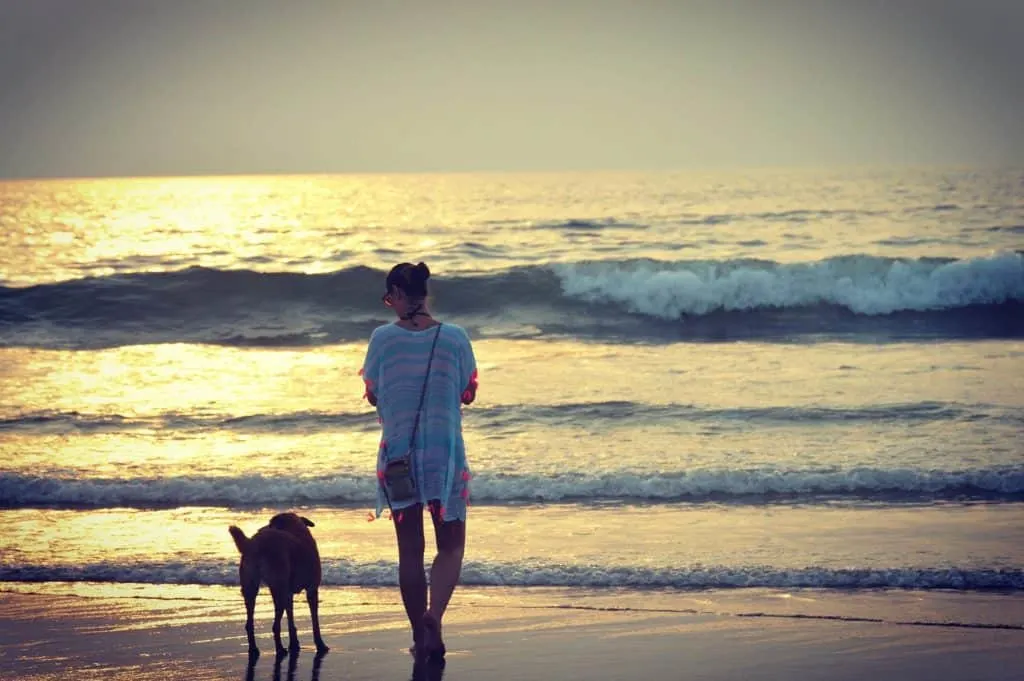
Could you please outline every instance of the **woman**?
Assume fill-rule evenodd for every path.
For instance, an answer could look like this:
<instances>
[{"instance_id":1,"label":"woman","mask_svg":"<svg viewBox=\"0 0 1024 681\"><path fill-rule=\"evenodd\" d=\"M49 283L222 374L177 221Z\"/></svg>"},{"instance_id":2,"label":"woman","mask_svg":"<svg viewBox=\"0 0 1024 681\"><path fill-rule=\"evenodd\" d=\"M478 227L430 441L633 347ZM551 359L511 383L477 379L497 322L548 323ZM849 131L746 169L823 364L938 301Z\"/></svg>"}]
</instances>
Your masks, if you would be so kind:
<instances>
[{"instance_id":1,"label":"woman","mask_svg":"<svg viewBox=\"0 0 1024 681\"><path fill-rule=\"evenodd\" d=\"M463 328L434 320L427 303L429 270L425 264L400 263L387 274L383 303L395 312L396 321L373 330L362 372L366 388L365 398L377 408L384 434L378 456L378 486L377 517L390 506L398 542L400 591L413 633L413 654L419 657L443 657L445 650L441 634L441 620L460 576L464 552L469 473L461 427L461 404L471 404L475 399L477 383L475 359L469 338ZM423 508L429 509L435 532L437 552L430 571L429 604L424 568ZM391 484L389 462L402 460L408 454L414 488L406 500Z\"/></svg>"}]
</instances>

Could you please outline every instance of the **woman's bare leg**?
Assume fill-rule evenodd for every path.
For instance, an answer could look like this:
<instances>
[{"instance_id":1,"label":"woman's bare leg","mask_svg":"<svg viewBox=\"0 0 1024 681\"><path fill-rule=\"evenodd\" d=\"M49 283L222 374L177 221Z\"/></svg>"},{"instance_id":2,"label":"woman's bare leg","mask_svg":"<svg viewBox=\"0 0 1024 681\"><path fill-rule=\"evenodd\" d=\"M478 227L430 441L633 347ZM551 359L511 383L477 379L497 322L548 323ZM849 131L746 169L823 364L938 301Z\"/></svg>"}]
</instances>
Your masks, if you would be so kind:
<instances>
[{"instance_id":1,"label":"woman's bare leg","mask_svg":"<svg viewBox=\"0 0 1024 681\"><path fill-rule=\"evenodd\" d=\"M429 607L424 624L430 629L436 622L436 641L425 641L430 647L443 654L444 648L441 636L441 622L460 577L464 555L466 535L466 522L459 520L442 522L439 513L432 508L432 518L434 526L437 548L437 554L431 566Z\"/></svg>"},{"instance_id":2,"label":"woman's bare leg","mask_svg":"<svg viewBox=\"0 0 1024 681\"><path fill-rule=\"evenodd\" d=\"M424 559L425 543L423 529L422 505L417 504L408 508L396 511L392 515L397 538L399 557L399 580L402 599L413 634L414 644L418 645L420 641L420 628L427 605L427 586L424 568Z\"/></svg>"}]
</instances>

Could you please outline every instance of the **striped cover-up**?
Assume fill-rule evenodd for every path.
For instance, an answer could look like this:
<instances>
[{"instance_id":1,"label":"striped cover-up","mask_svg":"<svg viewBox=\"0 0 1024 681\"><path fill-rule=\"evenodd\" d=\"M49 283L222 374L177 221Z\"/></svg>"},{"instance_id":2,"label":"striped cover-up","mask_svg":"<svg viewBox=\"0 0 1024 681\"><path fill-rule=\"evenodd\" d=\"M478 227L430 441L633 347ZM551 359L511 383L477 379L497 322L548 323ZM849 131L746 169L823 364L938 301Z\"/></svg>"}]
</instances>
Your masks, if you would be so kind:
<instances>
[{"instance_id":1,"label":"striped cover-up","mask_svg":"<svg viewBox=\"0 0 1024 681\"><path fill-rule=\"evenodd\" d=\"M445 323L441 327L432 364L418 430L414 470L420 498L391 505L396 511L416 503L441 502L443 520L466 520L469 472L462 432L461 395L476 378L476 364L470 340L465 330L456 325ZM408 449L431 349L437 326L412 332L393 323L376 328L372 333L361 373L368 390L378 397L377 409L383 432L377 463L378 476L387 461L404 456ZM379 518L388 503L378 483L376 514Z\"/></svg>"}]
</instances>

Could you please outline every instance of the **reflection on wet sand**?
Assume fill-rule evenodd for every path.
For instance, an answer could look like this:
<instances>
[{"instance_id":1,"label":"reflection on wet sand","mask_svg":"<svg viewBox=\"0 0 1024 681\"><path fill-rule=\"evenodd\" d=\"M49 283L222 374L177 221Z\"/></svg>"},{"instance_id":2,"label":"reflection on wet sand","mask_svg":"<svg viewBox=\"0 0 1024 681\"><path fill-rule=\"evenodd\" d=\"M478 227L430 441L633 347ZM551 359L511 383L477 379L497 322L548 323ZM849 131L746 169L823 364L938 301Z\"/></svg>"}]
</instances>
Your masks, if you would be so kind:
<instances>
[{"instance_id":1,"label":"reflection on wet sand","mask_svg":"<svg viewBox=\"0 0 1024 681\"><path fill-rule=\"evenodd\" d=\"M299 656L298 652L284 656L276 657L273 666L272 677L272 681L281 681L282 677L282 665L284 660L287 659L287 674L285 678L289 681L296 681L296 674ZM310 681L319 681L321 668L326 653L314 655L310 677ZM255 681L256 677L255 674L258 658L248 660L246 672L245 681Z\"/></svg>"},{"instance_id":2,"label":"reflection on wet sand","mask_svg":"<svg viewBox=\"0 0 1024 681\"><path fill-rule=\"evenodd\" d=\"M413 664L410 681L443 681L446 663L444 659L436 660L420 660L416 659ZM275 658L272 669L271 681L282 681L282 667L287 671L284 677L285 681L296 681L298 664L300 653L295 653ZM326 653L318 654L314 657L309 679L313 681L320 681L321 669ZM244 681L257 681L256 670L258 658L248 661ZM287 666L283 664L287 659Z\"/></svg>"}]
</instances>

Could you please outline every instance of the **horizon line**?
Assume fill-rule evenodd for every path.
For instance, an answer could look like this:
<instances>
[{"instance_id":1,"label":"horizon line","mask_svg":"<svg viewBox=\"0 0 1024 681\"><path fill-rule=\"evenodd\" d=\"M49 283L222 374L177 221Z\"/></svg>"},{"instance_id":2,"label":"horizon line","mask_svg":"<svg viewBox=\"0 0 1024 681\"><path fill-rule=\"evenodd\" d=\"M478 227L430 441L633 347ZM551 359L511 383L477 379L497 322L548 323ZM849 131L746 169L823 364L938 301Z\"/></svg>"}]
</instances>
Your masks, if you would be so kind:
<instances>
[{"instance_id":1,"label":"horizon line","mask_svg":"<svg viewBox=\"0 0 1024 681\"><path fill-rule=\"evenodd\" d=\"M710 174L748 172L783 171L793 172L875 170L1024 170L1024 165L1016 165L1006 162L890 162L759 164L731 165L696 167L648 167L535 169L389 170L291 171L257 171L177 172L134 174L104 174L0 175L0 182L134 180L155 180L273 178L287 178L393 176L541 175L604 174Z\"/></svg>"}]
</instances>

